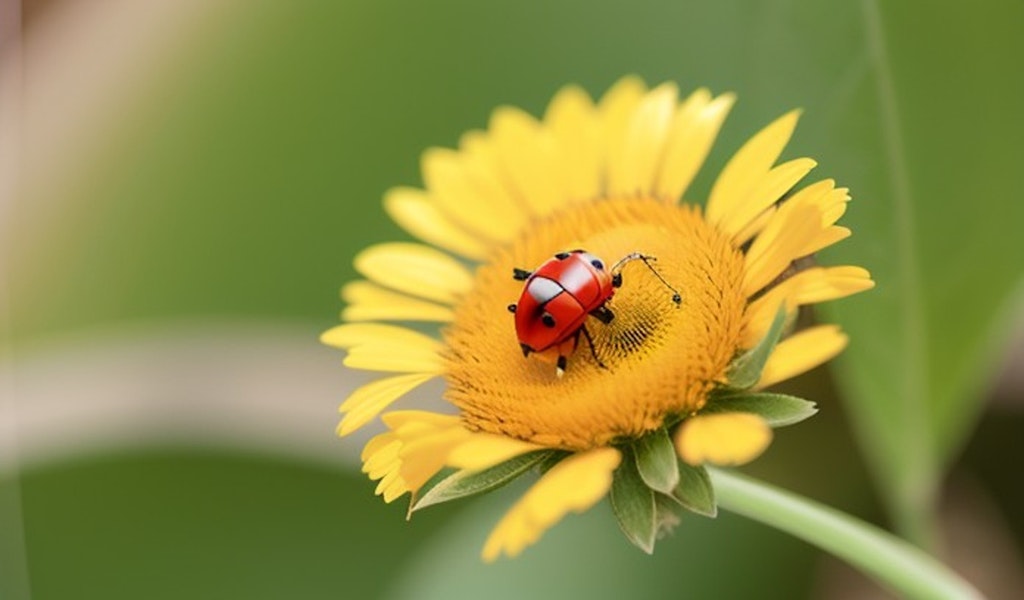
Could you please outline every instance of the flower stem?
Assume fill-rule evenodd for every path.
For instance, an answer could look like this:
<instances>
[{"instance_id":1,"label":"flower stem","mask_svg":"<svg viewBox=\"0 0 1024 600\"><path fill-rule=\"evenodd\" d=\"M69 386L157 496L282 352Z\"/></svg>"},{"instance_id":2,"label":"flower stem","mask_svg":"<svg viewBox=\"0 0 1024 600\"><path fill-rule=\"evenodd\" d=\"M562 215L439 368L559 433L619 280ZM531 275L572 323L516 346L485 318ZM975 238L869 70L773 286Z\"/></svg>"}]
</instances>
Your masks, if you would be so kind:
<instances>
[{"instance_id":1,"label":"flower stem","mask_svg":"<svg viewBox=\"0 0 1024 600\"><path fill-rule=\"evenodd\" d=\"M771 526L811 543L847 562L898 594L911 598L973 599L983 597L974 587L922 550L878 528L832 508L735 473L709 468L719 507Z\"/></svg>"}]
</instances>

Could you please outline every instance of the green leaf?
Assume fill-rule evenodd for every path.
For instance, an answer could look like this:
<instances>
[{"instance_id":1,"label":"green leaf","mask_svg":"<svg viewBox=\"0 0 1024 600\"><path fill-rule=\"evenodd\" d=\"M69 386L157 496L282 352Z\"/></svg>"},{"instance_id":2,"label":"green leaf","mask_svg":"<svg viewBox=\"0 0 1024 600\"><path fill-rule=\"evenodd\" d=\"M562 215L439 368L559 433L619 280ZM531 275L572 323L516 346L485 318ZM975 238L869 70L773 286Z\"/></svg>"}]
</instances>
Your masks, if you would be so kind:
<instances>
[{"instance_id":1,"label":"green leaf","mask_svg":"<svg viewBox=\"0 0 1024 600\"><path fill-rule=\"evenodd\" d=\"M756 346L734 360L730 366L727 375L729 387L741 390L748 389L754 386L759 380L765 364L781 335L786 319L786 313L785 306L780 306L767 333Z\"/></svg>"},{"instance_id":2,"label":"green leaf","mask_svg":"<svg viewBox=\"0 0 1024 600\"><path fill-rule=\"evenodd\" d=\"M645 483L641 477L635 462L631 456L626 456L615 472L610 495L612 507L621 529L629 541L648 554L653 552L658 526L654 493ZM627 448L624 454L632 454Z\"/></svg>"},{"instance_id":3,"label":"green leaf","mask_svg":"<svg viewBox=\"0 0 1024 600\"><path fill-rule=\"evenodd\" d=\"M702 409L701 414L731 412L743 412L756 414L764 419L773 428L791 425L802 421L812 416L818 412L815 403L795 396L775 393L733 393L727 392L714 398Z\"/></svg>"},{"instance_id":4,"label":"green leaf","mask_svg":"<svg viewBox=\"0 0 1024 600\"><path fill-rule=\"evenodd\" d=\"M550 457L551 451L537 451L518 456L498 465L479 472L458 471L445 478L432 487L411 506L410 513L426 507L493 490L510 482Z\"/></svg>"},{"instance_id":5,"label":"green leaf","mask_svg":"<svg viewBox=\"0 0 1024 600\"><path fill-rule=\"evenodd\" d=\"M837 363L837 373L858 439L899 531L927 545L931 518L945 470L964 444L975 425L1021 302L1024 262L1020 260L1019 231L1024 215L1016 174L1024 128L1019 109L1024 103L1024 85L1006 74L1019 72L1024 43L1018 28L1024 17L1024 3L1002 1L981 12L968 3L942 2L932 4L926 15L907 3L866 0L859 15L864 75L848 98L848 108L823 119L800 149L825 148L816 158L842 166L839 180L849 182L854 200L841 223L855 231L851 240L829 251L828 262L868 266L878 284L876 290L822 307L850 333L850 345ZM985 89L984 110L977 110L979 89ZM957 23L956 28L941 28L940 23Z\"/></svg>"},{"instance_id":6,"label":"green leaf","mask_svg":"<svg viewBox=\"0 0 1024 600\"><path fill-rule=\"evenodd\" d=\"M698 514L713 518L717 516L717 508L714 489L707 471L703 466L695 467L679 461L680 482L672 494L672 498L685 508Z\"/></svg>"},{"instance_id":7,"label":"green leaf","mask_svg":"<svg viewBox=\"0 0 1024 600\"><path fill-rule=\"evenodd\" d=\"M666 429L662 428L647 435L637 440L633 446L637 469L641 477L648 487L656 491L667 494L672 492L679 482L678 460L675 448Z\"/></svg>"}]
</instances>

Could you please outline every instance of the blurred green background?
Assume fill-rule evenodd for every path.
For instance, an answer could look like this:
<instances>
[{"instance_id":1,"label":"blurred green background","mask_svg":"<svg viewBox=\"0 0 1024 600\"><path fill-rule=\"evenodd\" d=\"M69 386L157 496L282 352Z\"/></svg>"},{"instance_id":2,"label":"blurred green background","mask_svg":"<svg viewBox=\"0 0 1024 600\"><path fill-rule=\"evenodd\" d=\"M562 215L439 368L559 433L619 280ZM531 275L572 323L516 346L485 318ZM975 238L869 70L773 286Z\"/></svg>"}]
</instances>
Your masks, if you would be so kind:
<instances>
[{"instance_id":1,"label":"blurred green background","mask_svg":"<svg viewBox=\"0 0 1024 600\"><path fill-rule=\"evenodd\" d=\"M483 567L476 558L484 537L517 490L425 513L406 524L403 507L383 505L357 467L357 445L334 440L335 406L361 379L341 370L337 354L316 345L316 334L337 322L337 287L354 275L350 258L368 243L406 237L380 210L380 194L391 185L419 185L418 156L429 145L453 146L463 131L484 127L494 106L513 103L539 115L556 89L573 81L597 96L623 74L738 93L739 100L692 194L698 202L731 152L768 121L796 106L806 110L786 155L818 158L816 173L850 187L855 200L844 221L856 234L824 260L868 266L879 288L824 310L851 332L853 343L831 373L821 369L788 385L823 408L815 420L784 432L750 472L928 543L994 596L1021 583L1024 486L1015 463L1024 453L1021 387L1008 349L1024 312L1018 231L1024 223L1015 174L1024 155L1023 5L1017 2L907 4L780 2L272 2L91 4L50 0L23 4L23 172L5 213L8 305L4 378L15 426L4 445L21 466L0 472L0 598L122 598L619 597L849 597L876 591L806 545L736 517L688 520L648 558L624 542L606 508L567 519L519 560Z\"/></svg>"}]
</instances>

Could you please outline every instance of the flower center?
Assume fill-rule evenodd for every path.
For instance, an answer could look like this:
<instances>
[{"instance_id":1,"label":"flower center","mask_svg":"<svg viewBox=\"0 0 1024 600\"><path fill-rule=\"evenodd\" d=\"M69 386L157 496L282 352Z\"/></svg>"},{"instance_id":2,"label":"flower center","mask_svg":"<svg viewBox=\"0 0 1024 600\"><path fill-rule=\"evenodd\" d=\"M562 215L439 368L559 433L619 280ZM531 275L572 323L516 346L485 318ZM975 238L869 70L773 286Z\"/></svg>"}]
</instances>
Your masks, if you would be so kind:
<instances>
[{"instance_id":1,"label":"flower center","mask_svg":"<svg viewBox=\"0 0 1024 600\"><path fill-rule=\"evenodd\" d=\"M726 236L704 220L698 208L665 204L656 200L606 200L573 207L531 225L512 246L478 269L473 290L456 309L456 319L446 331L448 400L458 407L468 427L572 451L604 445L620 438L636 437L662 426L667 418L702 408L709 390L724 379L726 369L739 349L746 299L742 294L743 257ZM513 268L532 270L558 252L582 248L611 265L633 251L656 257L653 268L683 296L680 306L672 302L672 291L638 260L627 264L622 272L622 283L606 306L616 315L608 325L590 317L584 323L593 339L596 361L584 337L569 359L564 377L557 377L554 366L535 355L524 358L507 305L519 299L524 283L512 279Z\"/></svg>"}]
</instances>

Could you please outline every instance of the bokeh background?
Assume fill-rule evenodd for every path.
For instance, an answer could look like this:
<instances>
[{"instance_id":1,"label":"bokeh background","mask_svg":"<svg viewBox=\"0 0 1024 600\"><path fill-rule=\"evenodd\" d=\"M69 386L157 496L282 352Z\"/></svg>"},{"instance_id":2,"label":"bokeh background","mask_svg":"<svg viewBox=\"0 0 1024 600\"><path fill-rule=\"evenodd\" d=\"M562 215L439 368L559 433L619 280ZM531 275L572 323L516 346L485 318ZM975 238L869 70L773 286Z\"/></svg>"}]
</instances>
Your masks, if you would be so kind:
<instances>
[{"instance_id":1,"label":"bokeh background","mask_svg":"<svg viewBox=\"0 0 1024 600\"><path fill-rule=\"evenodd\" d=\"M0 288L0 598L437 598L886 597L872 585L800 541L739 518L689 519L648 558L623 540L607 507L568 518L519 559L484 567L477 556L488 530L521 487L425 512L407 524L402 506L381 503L357 468L359 441L335 439L336 405L366 376L342 370L338 354L316 344L317 334L337 322L339 285L354 276L350 258L370 242L407 238L380 210L380 196L390 185L419 185L418 156L427 146L454 146L464 130L485 127L492 108L511 103L538 115L560 85L578 82L596 96L625 73L740 96L693 194L699 202L727 156L762 125L795 106L806 109L787 155L818 158L817 177L833 176L855 196L845 221L856 233L826 260L866 265L879 281L877 290L824 309L854 336L843 359L787 385L822 407L814 421L780 432L769 453L747 471L928 544L995 598L1024 590L1021 556L1024 446L1023 255L1019 242L1024 214L1017 177L1024 154L1024 5L1016 1L908 3L781 1L662 2L276 1L6 0L0 3L0 214L3 268ZM429 403L440 393L436 386L418 395Z\"/></svg>"}]
</instances>

